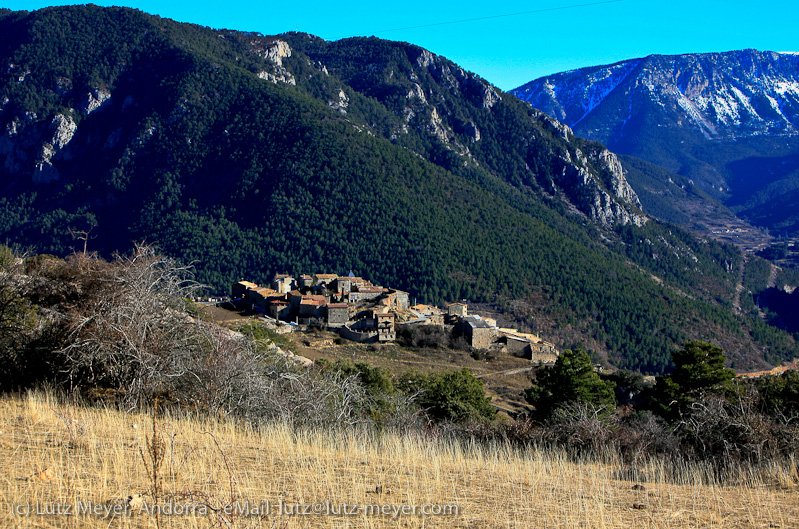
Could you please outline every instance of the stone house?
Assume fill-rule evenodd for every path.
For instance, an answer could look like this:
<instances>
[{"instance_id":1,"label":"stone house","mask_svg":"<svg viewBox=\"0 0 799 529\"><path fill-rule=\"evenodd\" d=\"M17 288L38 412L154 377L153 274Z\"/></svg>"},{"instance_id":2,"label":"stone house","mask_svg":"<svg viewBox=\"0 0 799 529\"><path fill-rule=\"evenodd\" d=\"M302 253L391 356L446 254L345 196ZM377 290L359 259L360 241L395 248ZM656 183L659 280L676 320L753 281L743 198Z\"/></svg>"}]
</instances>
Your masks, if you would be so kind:
<instances>
[{"instance_id":1,"label":"stone house","mask_svg":"<svg viewBox=\"0 0 799 529\"><path fill-rule=\"evenodd\" d=\"M559 355L559 351L556 349L555 345L550 343L542 341L531 345L531 361L535 362L554 363L557 359Z\"/></svg>"},{"instance_id":2,"label":"stone house","mask_svg":"<svg viewBox=\"0 0 799 529\"><path fill-rule=\"evenodd\" d=\"M386 305L392 310L404 310L409 308L409 294L406 292L394 289L390 289L385 293L386 299Z\"/></svg>"},{"instance_id":3,"label":"stone house","mask_svg":"<svg viewBox=\"0 0 799 529\"><path fill-rule=\"evenodd\" d=\"M289 321L291 316L291 311L290 306L288 302L283 300L275 300L277 299L269 301L267 309L267 314L276 319L285 321Z\"/></svg>"},{"instance_id":4,"label":"stone house","mask_svg":"<svg viewBox=\"0 0 799 529\"><path fill-rule=\"evenodd\" d=\"M505 343L506 352L515 356L523 358L527 358L531 357L532 350L530 341L522 337L511 335L506 335L504 339Z\"/></svg>"},{"instance_id":5,"label":"stone house","mask_svg":"<svg viewBox=\"0 0 799 529\"><path fill-rule=\"evenodd\" d=\"M358 291L360 295L360 299L362 301L375 299L383 295L384 291L383 287L359 287Z\"/></svg>"},{"instance_id":6,"label":"stone house","mask_svg":"<svg viewBox=\"0 0 799 529\"><path fill-rule=\"evenodd\" d=\"M314 277L316 284L318 287L330 285L332 283L338 278L338 274L315 274Z\"/></svg>"},{"instance_id":7,"label":"stone house","mask_svg":"<svg viewBox=\"0 0 799 529\"><path fill-rule=\"evenodd\" d=\"M231 298L235 300L238 299L246 299L248 290L258 288L258 284L247 281L240 281L231 285Z\"/></svg>"},{"instance_id":8,"label":"stone house","mask_svg":"<svg viewBox=\"0 0 799 529\"><path fill-rule=\"evenodd\" d=\"M408 292L403 291L394 289L395 297L395 302L393 308L400 310L405 310L409 308L410 304L410 297Z\"/></svg>"},{"instance_id":9,"label":"stone house","mask_svg":"<svg viewBox=\"0 0 799 529\"><path fill-rule=\"evenodd\" d=\"M357 291L352 291L347 295L347 299L349 303L356 303L360 301L361 301L361 293Z\"/></svg>"},{"instance_id":10,"label":"stone house","mask_svg":"<svg viewBox=\"0 0 799 529\"><path fill-rule=\"evenodd\" d=\"M349 306L345 303L339 303L335 304L327 304L327 318L328 326L333 327L339 327L346 324L349 320Z\"/></svg>"},{"instance_id":11,"label":"stone house","mask_svg":"<svg viewBox=\"0 0 799 529\"><path fill-rule=\"evenodd\" d=\"M361 287L368 287L373 286L370 281L364 279L360 277L358 277L350 276L349 279L352 286L360 288Z\"/></svg>"},{"instance_id":12,"label":"stone house","mask_svg":"<svg viewBox=\"0 0 799 529\"><path fill-rule=\"evenodd\" d=\"M436 307L430 305L418 304L408 308L421 316L428 316L436 314L442 314L442 310Z\"/></svg>"},{"instance_id":13,"label":"stone house","mask_svg":"<svg viewBox=\"0 0 799 529\"><path fill-rule=\"evenodd\" d=\"M445 325L445 319L443 314L439 313L435 314L432 314L426 317L429 325L441 326Z\"/></svg>"},{"instance_id":14,"label":"stone house","mask_svg":"<svg viewBox=\"0 0 799 529\"><path fill-rule=\"evenodd\" d=\"M351 278L347 277L338 277L333 284L334 290L337 294L342 295L350 292L352 288Z\"/></svg>"},{"instance_id":15,"label":"stone house","mask_svg":"<svg viewBox=\"0 0 799 529\"><path fill-rule=\"evenodd\" d=\"M295 314L299 312L299 307L300 303L304 297L302 293L298 290L293 290L288 293L288 300L290 304L291 309Z\"/></svg>"},{"instance_id":16,"label":"stone house","mask_svg":"<svg viewBox=\"0 0 799 529\"><path fill-rule=\"evenodd\" d=\"M388 342L395 341L396 337L395 326L395 317L394 313L386 312L388 313L375 313L374 317L376 324L378 335L378 342Z\"/></svg>"},{"instance_id":17,"label":"stone house","mask_svg":"<svg viewBox=\"0 0 799 529\"><path fill-rule=\"evenodd\" d=\"M274 290L262 287L259 287L252 289L247 290L247 301L253 305L258 307L266 311L269 298L278 295Z\"/></svg>"},{"instance_id":18,"label":"stone house","mask_svg":"<svg viewBox=\"0 0 799 529\"><path fill-rule=\"evenodd\" d=\"M467 339L473 348L482 349L488 349L497 337L496 329L493 328L480 317L475 315L465 317L461 321L461 331Z\"/></svg>"},{"instance_id":19,"label":"stone house","mask_svg":"<svg viewBox=\"0 0 799 529\"><path fill-rule=\"evenodd\" d=\"M285 274L275 274L272 284L272 288L277 292L281 294L287 294L293 289L295 285L295 281L293 277L289 275Z\"/></svg>"},{"instance_id":20,"label":"stone house","mask_svg":"<svg viewBox=\"0 0 799 529\"><path fill-rule=\"evenodd\" d=\"M447 304L447 313L450 317L454 316L460 318L464 318L468 316L468 312L467 303L458 302Z\"/></svg>"},{"instance_id":21,"label":"stone house","mask_svg":"<svg viewBox=\"0 0 799 529\"><path fill-rule=\"evenodd\" d=\"M324 320L326 309L326 302L322 300L310 299L306 297L301 300L299 307L299 317L300 323L307 324L319 323Z\"/></svg>"}]
</instances>

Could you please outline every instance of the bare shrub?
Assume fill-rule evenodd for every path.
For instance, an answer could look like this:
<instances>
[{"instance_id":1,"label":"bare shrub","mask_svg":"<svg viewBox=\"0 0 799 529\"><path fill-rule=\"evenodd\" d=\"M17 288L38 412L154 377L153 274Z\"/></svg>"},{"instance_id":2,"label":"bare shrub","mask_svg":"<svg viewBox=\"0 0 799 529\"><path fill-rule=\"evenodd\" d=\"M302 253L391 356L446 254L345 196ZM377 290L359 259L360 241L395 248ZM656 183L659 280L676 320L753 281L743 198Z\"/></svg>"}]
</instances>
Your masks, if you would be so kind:
<instances>
[{"instance_id":1,"label":"bare shrub","mask_svg":"<svg viewBox=\"0 0 799 529\"><path fill-rule=\"evenodd\" d=\"M757 410L757 399L755 394L744 393L728 399L716 394L706 394L692 403L688 412L683 415L679 427L688 446L693 450L694 458L712 461L718 468L742 464L758 464L791 456L796 451L797 433L790 425L781 424Z\"/></svg>"},{"instance_id":2,"label":"bare shrub","mask_svg":"<svg viewBox=\"0 0 799 529\"><path fill-rule=\"evenodd\" d=\"M665 420L649 411L645 411L624 417L620 422L619 427L615 434L616 443L625 462L629 464L636 465L644 461L650 456L679 456L681 452L680 440L673 427L668 424Z\"/></svg>"},{"instance_id":3,"label":"bare shrub","mask_svg":"<svg viewBox=\"0 0 799 529\"><path fill-rule=\"evenodd\" d=\"M584 401L570 401L559 406L553 413L550 421L549 432L546 440L565 448L570 452L579 455L604 456L615 452L613 441L613 426L614 418L609 415L607 407Z\"/></svg>"},{"instance_id":4,"label":"bare shrub","mask_svg":"<svg viewBox=\"0 0 799 529\"><path fill-rule=\"evenodd\" d=\"M192 346L176 352L172 360L174 364L174 376L168 387L170 395L181 403L215 415L220 414L227 414L240 407L246 399L246 393L251 387L250 380L261 376L265 360L263 353L259 352L257 344L236 333L209 323L196 322L195 341Z\"/></svg>"},{"instance_id":5,"label":"bare shrub","mask_svg":"<svg viewBox=\"0 0 799 529\"><path fill-rule=\"evenodd\" d=\"M436 349L446 347L449 341L449 337L442 326L427 325L421 326L411 326L406 328L401 334L402 339L408 346L419 348L429 348Z\"/></svg>"},{"instance_id":6,"label":"bare shrub","mask_svg":"<svg viewBox=\"0 0 799 529\"><path fill-rule=\"evenodd\" d=\"M17 254L6 246L0 245L0 389L10 389L16 386L25 386L33 383L49 373L36 344L46 336L48 328L48 319L41 314L35 304L31 302L30 296L35 280L27 274L25 268L26 256Z\"/></svg>"},{"instance_id":7,"label":"bare shrub","mask_svg":"<svg viewBox=\"0 0 799 529\"><path fill-rule=\"evenodd\" d=\"M72 262L83 294L80 304L76 304L70 312L69 341L62 351L68 366L68 374L72 383L91 383L116 387L130 405L139 405L156 395L167 391L171 380L184 374L185 364L181 360L191 356L202 343L202 325L186 315L187 301L199 286L191 278L191 270L170 259L158 255L149 247L138 245L130 256L118 257L111 263L79 256Z\"/></svg>"},{"instance_id":8,"label":"bare shrub","mask_svg":"<svg viewBox=\"0 0 799 529\"><path fill-rule=\"evenodd\" d=\"M260 376L247 379L246 391L242 392L239 410L245 411L248 417L281 422L299 426L353 426L369 423L369 416L365 411L372 402L372 398L358 379L358 375L341 376L337 373L322 373L295 365L285 360L276 359L266 365Z\"/></svg>"}]
</instances>

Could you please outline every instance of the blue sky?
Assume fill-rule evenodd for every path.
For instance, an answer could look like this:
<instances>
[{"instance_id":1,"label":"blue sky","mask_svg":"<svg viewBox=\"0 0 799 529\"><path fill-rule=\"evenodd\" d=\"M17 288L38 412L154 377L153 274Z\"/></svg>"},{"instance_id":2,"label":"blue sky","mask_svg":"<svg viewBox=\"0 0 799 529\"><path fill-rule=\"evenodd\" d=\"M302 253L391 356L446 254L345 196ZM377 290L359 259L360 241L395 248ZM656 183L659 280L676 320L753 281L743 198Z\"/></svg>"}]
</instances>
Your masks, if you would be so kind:
<instances>
[{"instance_id":1,"label":"blue sky","mask_svg":"<svg viewBox=\"0 0 799 529\"><path fill-rule=\"evenodd\" d=\"M95 1L99 5L121 5L181 21L214 27L274 34L296 30L314 34L329 40L353 36L373 36L414 43L444 56L502 88L507 90L544 75L586 66L609 63L656 53L663 54L720 51L748 48L776 51L799 51L799 1L779 0L764 3L733 0L690 1L616 0L530 0L526 2L442 1L405 0L386 4L359 1L289 2L231 0L223 1L121 1L112 2ZM0 0L0 6L16 10L32 10L61 3Z\"/></svg>"}]
</instances>

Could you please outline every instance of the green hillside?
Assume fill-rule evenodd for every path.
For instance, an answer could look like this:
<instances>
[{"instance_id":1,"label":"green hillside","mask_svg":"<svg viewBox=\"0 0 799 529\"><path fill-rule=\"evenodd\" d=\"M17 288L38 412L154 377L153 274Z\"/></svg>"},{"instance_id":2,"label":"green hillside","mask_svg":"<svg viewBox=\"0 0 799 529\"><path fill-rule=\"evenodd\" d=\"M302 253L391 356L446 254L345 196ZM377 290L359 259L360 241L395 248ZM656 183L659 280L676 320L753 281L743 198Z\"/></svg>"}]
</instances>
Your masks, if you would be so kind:
<instances>
[{"instance_id":1,"label":"green hillside","mask_svg":"<svg viewBox=\"0 0 799 529\"><path fill-rule=\"evenodd\" d=\"M602 159L602 146L569 135L531 108L445 60L406 44L364 38L331 43L303 34L269 37L185 25L126 9L88 6L0 13L0 89L0 101L0 235L12 244L61 255L83 246L74 233L89 231L88 249L105 255L129 249L135 240L156 243L163 252L194 263L200 280L219 293L240 278L266 282L275 272L353 271L378 283L404 289L422 301L437 303L458 299L491 304L563 346L582 346L618 365L656 373L668 368L672 350L692 337L721 341L736 366L751 366L799 355L794 337L749 316L735 315L732 307L743 264L741 254L731 246L700 240L679 229L650 220L642 227L622 220L641 211L622 198L610 205L618 216L611 224L592 217L592 208L619 183ZM418 86L424 97L408 96Z\"/></svg>"}]
</instances>

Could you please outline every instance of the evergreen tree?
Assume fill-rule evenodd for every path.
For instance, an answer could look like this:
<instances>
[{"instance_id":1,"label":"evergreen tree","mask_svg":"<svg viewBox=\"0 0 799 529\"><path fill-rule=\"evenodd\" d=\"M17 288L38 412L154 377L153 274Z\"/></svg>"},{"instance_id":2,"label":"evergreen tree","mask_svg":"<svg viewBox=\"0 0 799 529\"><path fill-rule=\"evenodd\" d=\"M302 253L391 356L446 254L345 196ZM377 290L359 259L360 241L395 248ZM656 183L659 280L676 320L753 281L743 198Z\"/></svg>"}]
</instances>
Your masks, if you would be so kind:
<instances>
[{"instance_id":1,"label":"evergreen tree","mask_svg":"<svg viewBox=\"0 0 799 529\"><path fill-rule=\"evenodd\" d=\"M455 421L476 420L489 420L494 418L497 410L490 404L491 398L486 396L483 382L477 378L467 369L432 374L427 376L410 374L405 376L400 382L401 389L409 394L419 394L417 401L421 407L425 409L430 417L436 420L451 420Z\"/></svg>"},{"instance_id":2,"label":"evergreen tree","mask_svg":"<svg viewBox=\"0 0 799 529\"><path fill-rule=\"evenodd\" d=\"M560 355L552 368L541 371L537 378L537 383L526 391L526 399L536 407L537 415L543 419L549 418L556 409L568 403L582 402L601 407L612 408L614 403L614 386L612 382L602 380L594 370L588 354L581 350L566 350Z\"/></svg>"},{"instance_id":3,"label":"evergreen tree","mask_svg":"<svg viewBox=\"0 0 799 529\"><path fill-rule=\"evenodd\" d=\"M723 367L726 358L721 347L711 343L695 340L689 342L680 350L673 353L672 358L676 368L671 374L658 378L656 388L655 406L656 410L665 415L673 415L683 410L703 394L707 392L723 392L728 389L735 374L733 370Z\"/></svg>"}]
</instances>

